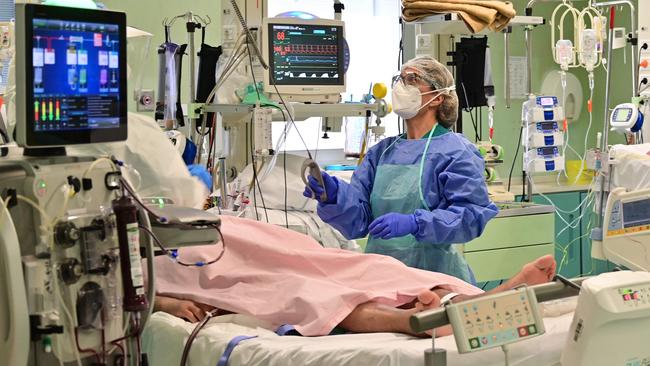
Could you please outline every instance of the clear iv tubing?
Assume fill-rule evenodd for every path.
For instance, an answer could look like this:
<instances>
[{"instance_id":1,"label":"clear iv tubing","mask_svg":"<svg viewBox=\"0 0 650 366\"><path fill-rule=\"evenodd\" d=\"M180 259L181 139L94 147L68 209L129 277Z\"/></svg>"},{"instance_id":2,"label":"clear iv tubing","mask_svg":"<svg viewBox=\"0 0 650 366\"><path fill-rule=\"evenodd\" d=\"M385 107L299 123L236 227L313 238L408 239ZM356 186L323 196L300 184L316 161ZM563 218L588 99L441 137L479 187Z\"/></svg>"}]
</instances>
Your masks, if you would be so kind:
<instances>
[{"instance_id":1,"label":"clear iv tubing","mask_svg":"<svg viewBox=\"0 0 650 366\"><path fill-rule=\"evenodd\" d=\"M566 73L563 69L560 73L562 90L562 106L564 110L566 101L566 86L567 84ZM566 125L566 115L563 124L563 129L565 129L565 140L563 145L562 154L566 160L566 150L569 145L569 139L570 135L569 132L568 125ZM561 174L565 174L563 175L567 178L566 169L565 169L558 173L556 181L559 183L559 178Z\"/></svg>"},{"instance_id":2,"label":"clear iv tubing","mask_svg":"<svg viewBox=\"0 0 650 366\"><path fill-rule=\"evenodd\" d=\"M68 324L67 331L71 342L75 345L74 333L70 330L74 329L74 319L76 319L76 313L74 318L72 314L65 303L60 291L60 285L57 277L53 282L53 291L56 295L58 302L59 300L60 306L64 310L65 317L69 320L64 325ZM74 345L72 348L75 359L78 366L82 366L80 355L77 349ZM59 272L54 270L53 273ZM57 340L57 346L59 343ZM60 336L63 337L63 335Z\"/></svg>"},{"instance_id":3,"label":"clear iv tubing","mask_svg":"<svg viewBox=\"0 0 650 366\"><path fill-rule=\"evenodd\" d=\"M295 112L290 104L283 104L284 108L289 116L290 116L289 121L285 121L285 127L282 133L278 139L275 148L276 154L274 154L271 160L262 173L259 178L260 181L262 181L270 174L272 170L275 166L279 153L283 147L286 142L286 139L292 128L295 123L292 123Z\"/></svg>"},{"instance_id":4,"label":"clear iv tubing","mask_svg":"<svg viewBox=\"0 0 650 366\"><path fill-rule=\"evenodd\" d=\"M586 210L576 219L571 222L567 221L562 215L563 214L569 215L583 208L585 208L596 198L593 198L593 186L596 181L595 177L591 182L589 190L590 192L580 204L574 209L569 211L563 210L556 206L549 197L542 193L537 190L535 186L534 182L531 178L531 184L533 189L538 195L546 200L549 204L555 208L557 217L561 218L560 219L566 226L563 230L558 233L557 236L564 232L567 228L575 228L579 226L579 220L586 214L587 210Z\"/></svg>"},{"instance_id":5,"label":"clear iv tubing","mask_svg":"<svg viewBox=\"0 0 650 366\"><path fill-rule=\"evenodd\" d=\"M583 207L588 199L589 195L587 195L583 201L577 206L572 210L563 210L556 206L549 197L537 190L533 178L532 180L532 175L528 175L530 176L529 183L534 192L546 200L549 204L553 206L558 213L571 214L577 211ZM560 219L560 220L568 226L576 227L571 224L559 214L557 215ZM593 191L593 186L596 180L594 176L589 187L589 191ZM526 168L526 171L529 171L529 165L534 162L531 160Z\"/></svg>"}]
</instances>

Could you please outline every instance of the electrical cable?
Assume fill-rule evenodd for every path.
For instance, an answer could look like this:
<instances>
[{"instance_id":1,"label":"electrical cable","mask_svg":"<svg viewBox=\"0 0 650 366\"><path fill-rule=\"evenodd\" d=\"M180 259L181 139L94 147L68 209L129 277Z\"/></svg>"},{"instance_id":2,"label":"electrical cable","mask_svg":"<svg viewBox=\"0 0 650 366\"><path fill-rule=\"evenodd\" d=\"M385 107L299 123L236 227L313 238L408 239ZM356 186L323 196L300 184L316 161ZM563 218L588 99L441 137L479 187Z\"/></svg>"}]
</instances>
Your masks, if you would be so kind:
<instances>
[{"instance_id":1,"label":"electrical cable","mask_svg":"<svg viewBox=\"0 0 650 366\"><path fill-rule=\"evenodd\" d=\"M521 140L523 132L523 126L521 126L520 129L519 136L517 142L517 146L516 151L514 155L512 164L509 172L508 179L508 183L507 190L509 193L511 186L511 181L514 168L521 144Z\"/></svg>"},{"instance_id":2,"label":"electrical cable","mask_svg":"<svg viewBox=\"0 0 650 366\"><path fill-rule=\"evenodd\" d=\"M505 366L509 366L509 348L507 344L505 344L501 346L501 348L504 354L504 358L505 362L504 364Z\"/></svg>"},{"instance_id":3,"label":"electrical cable","mask_svg":"<svg viewBox=\"0 0 650 366\"><path fill-rule=\"evenodd\" d=\"M253 123L251 120L251 133L248 135L251 140L250 147L250 151L252 160L253 172L253 178L254 182L253 187L254 197L255 199L255 186L258 189L260 194L262 205L267 223L269 223L267 208L265 202L263 194L261 185L260 185L258 176L256 160L254 156L253 141ZM255 206L257 206L255 202ZM259 216L258 219L259 221Z\"/></svg>"},{"instance_id":4,"label":"electrical cable","mask_svg":"<svg viewBox=\"0 0 650 366\"><path fill-rule=\"evenodd\" d=\"M287 181L286 162L286 146L283 151L283 164L284 186L284 206L285 222L285 226L288 230L289 227L288 218L288 185ZM282 115L284 120L286 121L286 116L284 112L280 107L279 110Z\"/></svg>"},{"instance_id":5,"label":"electrical cable","mask_svg":"<svg viewBox=\"0 0 650 366\"><path fill-rule=\"evenodd\" d=\"M287 229L289 229L288 216L288 186L287 182L286 161L286 148L283 154L283 164L284 186L284 204L285 224Z\"/></svg>"},{"instance_id":6,"label":"electrical cable","mask_svg":"<svg viewBox=\"0 0 650 366\"><path fill-rule=\"evenodd\" d=\"M250 133L246 138L250 138L250 150L253 167L253 177L255 184L259 190L263 208L265 214L266 222L269 223L267 208L265 202L263 195L262 188L259 181L257 172L255 159L254 154L254 142L253 138L255 125L252 119ZM252 55L251 56L250 52L248 41L246 44L251 74L253 80L253 84L256 91L258 100L256 104L259 105L261 98L258 86L254 75ZM256 200L254 199L254 204L257 208ZM259 220L259 215L257 215L257 220ZM254 192L254 197L255 199L255 191ZM253 186L253 191L255 188Z\"/></svg>"},{"instance_id":7,"label":"electrical cable","mask_svg":"<svg viewBox=\"0 0 650 366\"><path fill-rule=\"evenodd\" d=\"M478 131L480 135L479 136L479 141L483 141L483 112L479 106L478 108L474 108L475 110L475 115L476 119L478 122Z\"/></svg>"}]
</instances>

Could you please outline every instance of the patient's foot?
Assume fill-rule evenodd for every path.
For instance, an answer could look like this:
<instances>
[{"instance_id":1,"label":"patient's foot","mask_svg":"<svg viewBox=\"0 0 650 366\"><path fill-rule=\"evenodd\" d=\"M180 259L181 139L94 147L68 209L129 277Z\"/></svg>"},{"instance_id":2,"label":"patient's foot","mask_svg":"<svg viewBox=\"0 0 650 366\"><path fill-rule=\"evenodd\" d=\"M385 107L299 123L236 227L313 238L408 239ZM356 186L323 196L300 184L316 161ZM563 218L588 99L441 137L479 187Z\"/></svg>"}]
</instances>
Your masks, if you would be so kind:
<instances>
[{"instance_id":1,"label":"patient's foot","mask_svg":"<svg viewBox=\"0 0 650 366\"><path fill-rule=\"evenodd\" d=\"M409 316L419 312L439 308L441 299L434 291L428 290L424 290L419 293L415 302L413 308L406 310L409 312ZM427 331L423 333L416 333L410 330L410 325L407 325L407 328L402 332L415 336L423 338L432 337L433 331ZM436 329L436 336L445 336L452 333L450 326L446 326Z\"/></svg>"},{"instance_id":2,"label":"patient's foot","mask_svg":"<svg viewBox=\"0 0 650 366\"><path fill-rule=\"evenodd\" d=\"M514 276L505 284L506 289L510 289L520 285L525 284L530 286L549 282L553 279L556 269L556 263L552 255L547 255L536 259L536 260L525 265L524 266L521 271Z\"/></svg>"}]
</instances>

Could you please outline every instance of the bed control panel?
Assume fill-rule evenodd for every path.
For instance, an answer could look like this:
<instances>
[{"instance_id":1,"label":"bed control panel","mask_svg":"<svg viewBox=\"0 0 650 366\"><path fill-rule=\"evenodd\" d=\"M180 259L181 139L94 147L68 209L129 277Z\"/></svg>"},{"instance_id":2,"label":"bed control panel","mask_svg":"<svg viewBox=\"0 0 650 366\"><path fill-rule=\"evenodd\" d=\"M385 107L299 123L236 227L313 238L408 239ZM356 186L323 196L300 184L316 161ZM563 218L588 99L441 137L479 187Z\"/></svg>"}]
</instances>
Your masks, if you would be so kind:
<instances>
[{"instance_id":1,"label":"bed control panel","mask_svg":"<svg viewBox=\"0 0 650 366\"><path fill-rule=\"evenodd\" d=\"M455 304L450 304L446 308L449 319L453 329L456 342L459 353L465 353L479 351L515 342L537 336L545 332L543 321L538 306L534 291L524 287Z\"/></svg>"}]
</instances>

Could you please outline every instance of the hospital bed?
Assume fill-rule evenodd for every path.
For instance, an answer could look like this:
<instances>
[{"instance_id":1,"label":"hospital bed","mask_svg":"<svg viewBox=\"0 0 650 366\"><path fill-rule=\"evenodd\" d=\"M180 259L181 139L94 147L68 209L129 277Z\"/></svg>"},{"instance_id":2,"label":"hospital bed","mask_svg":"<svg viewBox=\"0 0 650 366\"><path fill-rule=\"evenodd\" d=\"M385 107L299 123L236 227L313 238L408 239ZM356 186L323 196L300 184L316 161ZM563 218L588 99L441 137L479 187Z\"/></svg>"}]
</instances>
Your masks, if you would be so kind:
<instances>
[{"instance_id":1,"label":"hospital bed","mask_svg":"<svg viewBox=\"0 0 650 366\"><path fill-rule=\"evenodd\" d=\"M392 333L346 334L317 337L279 336L255 319L240 315L226 315L213 318L197 337L192 346L188 365L216 365L232 338L244 335L257 335L258 337L243 341L232 352L228 365L266 365L270 366L313 365L325 366L364 365L396 366L409 365L423 365L424 351L433 344L430 338L420 339L405 335ZM510 345L509 357L510 365L527 366L542 366L559 365L560 357L572 319L575 297L544 304L546 334ZM151 365L178 365L187 339L196 325L159 311L150 318L143 336L143 349L148 355ZM504 353L498 348L471 354L459 354L453 336L436 338L436 348L447 349L448 365L504 365Z\"/></svg>"}]
</instances>

